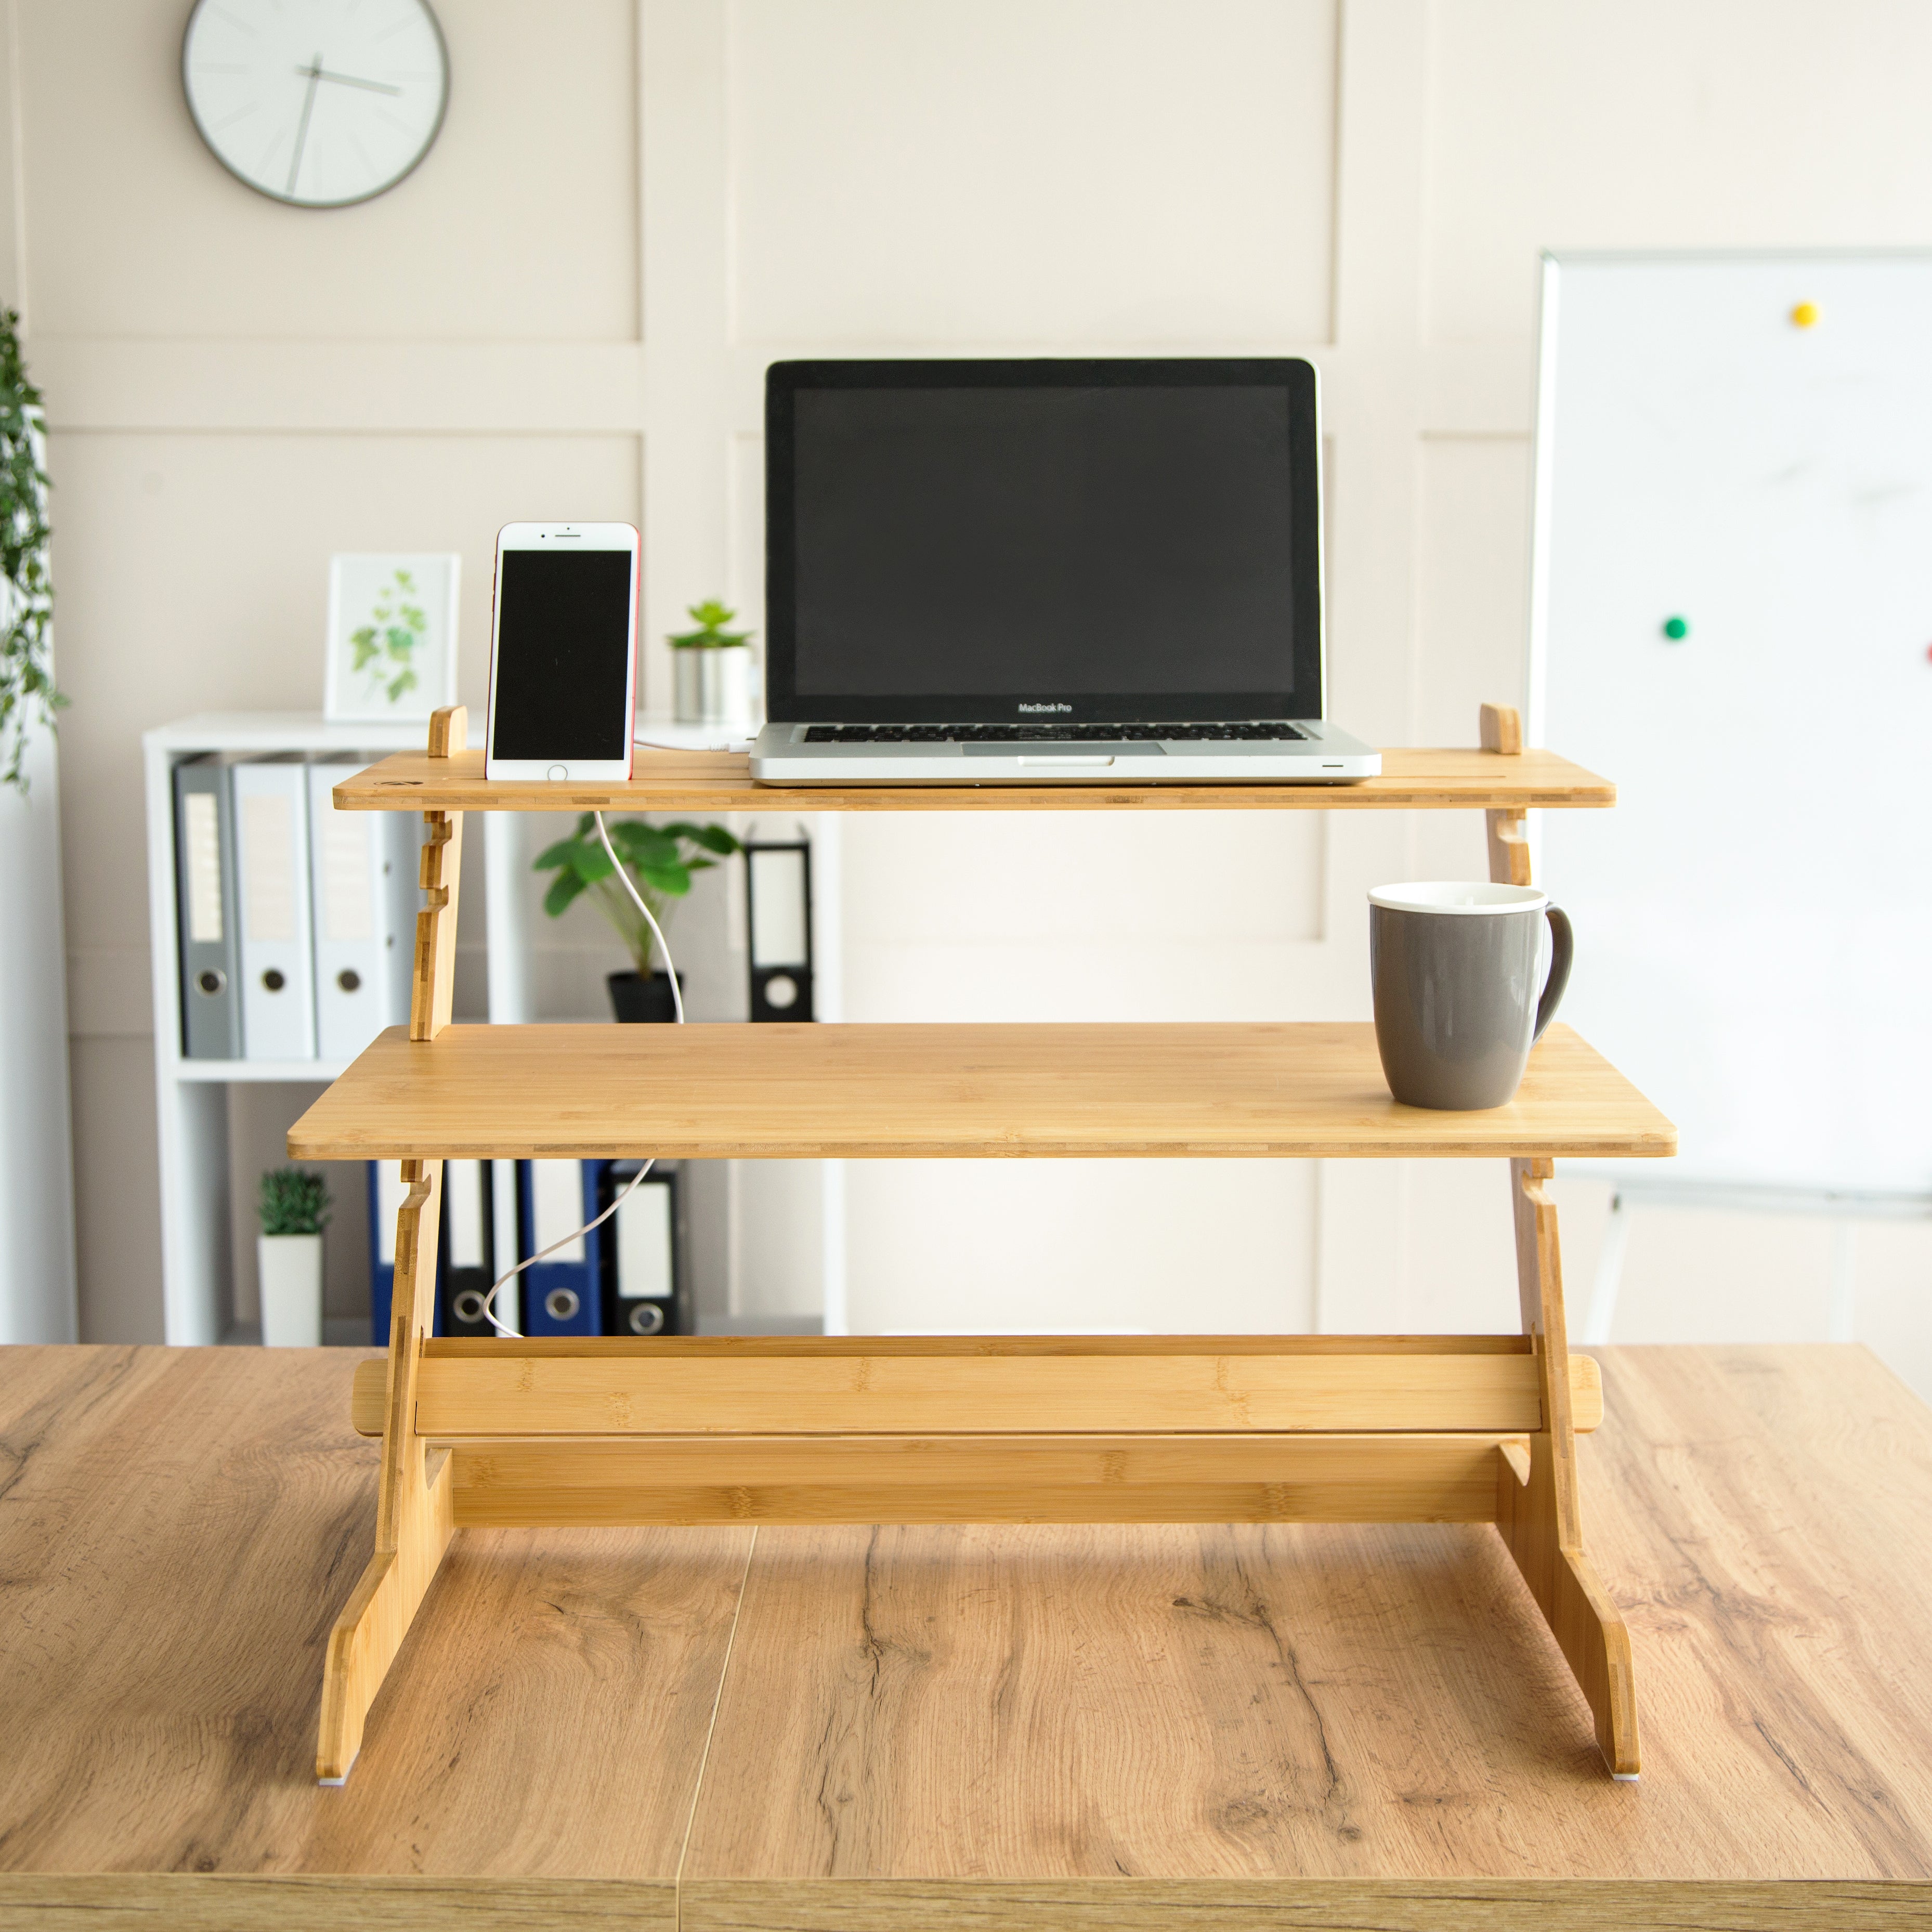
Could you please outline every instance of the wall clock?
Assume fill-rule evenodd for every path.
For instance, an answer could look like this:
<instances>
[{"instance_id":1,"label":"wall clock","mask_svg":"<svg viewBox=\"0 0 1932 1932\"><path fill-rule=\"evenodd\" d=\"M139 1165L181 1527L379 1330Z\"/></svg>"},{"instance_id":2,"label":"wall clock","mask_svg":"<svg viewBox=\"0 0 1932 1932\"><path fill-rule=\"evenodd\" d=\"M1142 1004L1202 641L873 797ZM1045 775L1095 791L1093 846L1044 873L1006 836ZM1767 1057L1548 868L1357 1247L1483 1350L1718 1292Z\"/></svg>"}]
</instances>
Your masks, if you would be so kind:
<instances>
[{"instance_id":1,"label":"wall clock","mask_svg":"<svg viewBox=\"0 0 1932 1932\"><path fill-rule=\"evenodd\" d=\"M334 208L367 200L395 185L416 166L436 137L448 101L448 58L439 24L426 0L196 0L183 39L182 78L194 126L222 166L259 193L295 206Z\"/></svg>"}]
</instances>

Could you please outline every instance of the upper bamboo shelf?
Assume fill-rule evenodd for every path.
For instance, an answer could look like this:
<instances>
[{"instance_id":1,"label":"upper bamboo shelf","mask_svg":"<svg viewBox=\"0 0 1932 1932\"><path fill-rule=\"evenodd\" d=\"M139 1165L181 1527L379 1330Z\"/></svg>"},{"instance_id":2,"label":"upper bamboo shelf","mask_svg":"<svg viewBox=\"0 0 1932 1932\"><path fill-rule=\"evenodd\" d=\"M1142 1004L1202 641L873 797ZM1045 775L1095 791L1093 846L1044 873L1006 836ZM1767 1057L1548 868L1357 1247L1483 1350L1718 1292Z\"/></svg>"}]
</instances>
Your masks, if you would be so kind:
<instances>
[{"instance_id":1,"label":"upper bamboo shelf","mask_svg":"<svg viewBox=\"0 0 1932 1932\"><path fill-rule=\"evenodd\" d=\"M746 754L639 750L632 782L606 785L485 780L482 749L432 759L423 751L395 753L334 788L338 808L372 810L703 812L980 810L1262 809L1605 808L1616 804L1616 786L1546 750L1510 754L1456 748L1384 750L1383 776L1354 784L1225 784L789 787L754 784Z\"/></svg>"},{"instance_id":2,"label":"upper bamboo shelf","mask_svg":"<svg viewBox=\"0 0 1932 1932\"><path fill-rule=\"evenodd\" d=\"M1403 1107L1389 1096L1368 1023L934 1024L456 1025L424 1044L392 1028L380 1036L289 1132L288 1152L296 1160L611 1156L647 1152L664 1158L1250 1156L1664 1156L1676 1152L1676 1130L1626 1079L1566 1026L1553 1026L1535 1052L1515 1100L1484 1112L1450 1113Z\"/></svg>"}]
</instances>

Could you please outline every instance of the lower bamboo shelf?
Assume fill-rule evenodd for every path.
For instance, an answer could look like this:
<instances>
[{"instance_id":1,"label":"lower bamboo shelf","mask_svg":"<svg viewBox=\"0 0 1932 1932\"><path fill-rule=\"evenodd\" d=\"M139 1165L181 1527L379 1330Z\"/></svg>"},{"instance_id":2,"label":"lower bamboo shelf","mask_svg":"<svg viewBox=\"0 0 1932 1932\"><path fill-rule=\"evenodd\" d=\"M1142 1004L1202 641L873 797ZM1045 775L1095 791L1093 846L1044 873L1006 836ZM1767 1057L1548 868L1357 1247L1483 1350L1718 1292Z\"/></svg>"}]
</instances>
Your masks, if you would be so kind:
<instances>
[{"instance_id":1,"label":"lower bamboo shelf","mask_svg":"<svg viewBox=\"0 0 1932 1932\"><path fill-rule=\"evenodd\" d=\"M1568 1027L1553 1025L1534 1051L1515 1100L1484 1112L1452 1113L1402 1106L1390 1096L1368 1023L449 1026L422 1042L392 1028L364 1052L290 1131L288 1148L295 1159L613 1156L651 1153L664 1158L966 1156L1663 1156L1676 1151L1675 1128L1634 1087Z\"/></svg>"}]
</instances>

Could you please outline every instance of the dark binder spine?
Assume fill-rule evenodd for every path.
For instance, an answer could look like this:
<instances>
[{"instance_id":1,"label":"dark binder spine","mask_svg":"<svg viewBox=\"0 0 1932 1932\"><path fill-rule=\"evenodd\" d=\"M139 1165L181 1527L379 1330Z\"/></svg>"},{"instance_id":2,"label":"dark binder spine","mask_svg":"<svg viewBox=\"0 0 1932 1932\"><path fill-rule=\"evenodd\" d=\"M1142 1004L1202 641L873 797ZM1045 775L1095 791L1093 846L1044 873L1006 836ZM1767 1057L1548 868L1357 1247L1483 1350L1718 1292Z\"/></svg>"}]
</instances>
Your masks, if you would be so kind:
<instances>
[{"instance_id":1,"label":"dark binder spine","mask_svg":"<svg viewBox=\"0 0 1932 1932\"><path fill-rule=\"evenodd\" d=\"M232 1060L242 1057L236 864L231 797L224 760L212 755L178 762L173 770L173 827L182 1054L190 1059Z\"/></svg>"},{"instance_id":2,"label":"dark binder spine","mask_svg":"<svg viewBox=\"0 0 1932 1932\"><path fill-rule=\"evenodd\" d=\"M689 1335L695 1333L688 1262L689 1251L682 1168L678 1164L658 1162L616 1214L602 1225L598 1258L602 1334L621 1336ZM623 1231L619 1224L641 1203L640 1198L653 1187L660 1190L666 1206L662 1223L668 1237L669 1253L661 1276L669 1278L670 1294L639 1295L622 1278ZM595 1162L595 1210L602 1213L634 1179L640 1163L629 1160Z\"/></svg>"},{"instance_id":3,"label":"dark binder spine","mask_svg":"<svg viewBox=\"0 0 1932 1932\"><path fill-rule=\"evenodd\" d=\"M475 1198L451 1184L456 1162L446 1162L436 1333L452 1336L488 1337L496 1334L484 1312L487 1298L496 1276L492 1162L486 1160L471 1163L478 1171ZM466 1218L473 1211L479 1225L459 1244L459 1216ZM474 1262L459 1262L459 1253L473 1252L481 1258Z\"/></svg>"},{"instance_id":4,"label":"dark binder spine","mask_svg":"<svg viewBox=\"0 0 1932 1932\"><path fill-rule=\"evenodd\" d=\"M382 1231L383 1207L379 1172L380 1162L371 1161L366 1163L368 1233L370 1268L371 1346L386 1348L390 1342L394 1272L393 1262L384 1261Z\"/></svg>"}]
</instances>

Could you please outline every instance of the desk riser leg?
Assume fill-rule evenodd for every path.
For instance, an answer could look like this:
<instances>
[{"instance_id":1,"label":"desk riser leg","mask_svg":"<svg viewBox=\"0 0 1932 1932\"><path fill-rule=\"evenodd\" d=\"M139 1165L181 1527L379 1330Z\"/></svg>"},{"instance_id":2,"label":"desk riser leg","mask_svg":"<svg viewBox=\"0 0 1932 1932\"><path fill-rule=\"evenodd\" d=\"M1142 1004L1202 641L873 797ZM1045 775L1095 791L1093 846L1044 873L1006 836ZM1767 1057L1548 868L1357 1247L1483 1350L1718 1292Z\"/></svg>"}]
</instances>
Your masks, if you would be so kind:
<instances>
[{"instance_id":1,"label":"desk riser leg","mask_svg":"<svg viewBox=\"0 0 1932 1932\"><path fill-rule=\"evenodd\" d=\"M401 1164L406 1195L399 1212L374 1553L332 1631L325 1659L316 1774L322 1784L342 1784L360 1750L367 1715L436 1573L454 1532L454 1470L446 1450L430 1451L415 1428L418 1370L424 1344L432 1334L444 1163L416 1160ZM412 1040L431 1042L448 1025L452 1012L462 828L461 814L426 812L419 879L425 903L418 917L410 1033ZM435 712L429 730L428 755L443 758L466 747L466 710L458 706Z\"/></svg>"},{"instance_id":2,"label":"desk riser leg","mask_svg":"<svg viewBox=\"0 0 1932 1932\"><path fill-rule=\"evenodd\" d=\"M1540 1185L1552 1169L1549 1160L1516 1160L1510 1163L1524 1328L1535 1344L1546 1426L1530 1437L1528 1480L1499 1458L1496 1518L1499 1532L1572 1669L1594 1716L1597 1740L1613 1776L1634 1780L1640 1771L1633 1666L1628 1630L1584 1555L1556 1209Z\"/></svg>"},{"instance_id":3,"label":"desk riser leg","mask_svg":"<svg viewBox=\"0 0 1932 1932\"><path fill-rule=\"evenodd\" d=\"M1556 1211L1541 1186L1554 1172L1550 1160L1513 1160L1510 1167L1522 1329L1535 1346L1543 1403L1543 1430L1530 1437L1528 1464L1508 1452L1498 1456L1497 1527L1570 1664L1594 1715L1598 1742L1614 1776L1634 1780L1640 1768L1633 1666L1628 1630L1582 1552L1574 1425ZM1532 883L1526 812L1492 809L1486 813L1492 881L1526 886ZM1479 712L1479 740L1486 751L1518 755L1524 748L1520 715L1514 707L1484 704Z\"/></svg>"},{"instance_id":4,"label":"desk riser leg","mask_svg":"<svg viewBox=\"0 0 1932 1932\"><path fill-rule=\"evenodd\" d=\"M454 1528L452 1461L446 1451L430 1452L413 1426L422 1346L432 1330L443 1166L440 1162L407 1162L402 1170L407 1190L398 1217L394 1294L374 1554L331 1633L325 1664L316 1777L323 1783L341 1783L359 1750L366 1715L439 1566Z\"/></svg>"}]
</instances>

